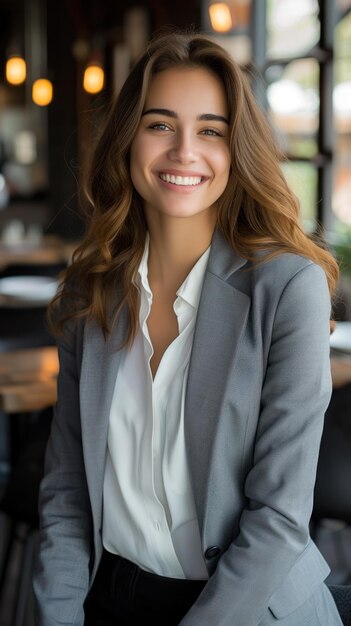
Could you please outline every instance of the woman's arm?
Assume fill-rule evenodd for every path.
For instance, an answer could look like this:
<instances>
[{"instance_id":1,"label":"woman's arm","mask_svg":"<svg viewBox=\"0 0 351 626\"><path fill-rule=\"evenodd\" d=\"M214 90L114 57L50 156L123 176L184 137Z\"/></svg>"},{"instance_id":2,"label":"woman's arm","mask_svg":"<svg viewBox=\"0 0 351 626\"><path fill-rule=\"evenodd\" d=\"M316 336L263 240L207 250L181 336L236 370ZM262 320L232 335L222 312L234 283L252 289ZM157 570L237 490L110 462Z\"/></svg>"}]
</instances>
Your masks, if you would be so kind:
<instances>
[{"instance_id":1,"label":"woman's arm","mask_svg":"<svg viewBox=\"0 0 351 626\"><path fill-rule=\"evenodd\" d=\"M180 623L184 626L257 626L268 608L271 596L282 585L309 541L309 521L312 508L314 483L324 416L330 397L331 385L329 358L329 330L330 298L324 273L318 266L310 264L296 273L287 284L280 298L275 317L267 369L262 390L261 407L256 437L253 466L246 479L245 492L249 503L242 513L239 534L221 558L215 572L192 608ZM313 584L314 571L312 569L309 583Z\"/></svg>"},{"instance_id":2,"label":"woman's arm","mask_svg":"<svg viewBox=\"0 0 351 626\"><path fill-rule=\"evenodd\" d=\"M64 624L82 626L84 622L83 603L88 591L89 575L89 563L91 551L91 515L84 468L81 437L79 397L79 385L76 350L73 342L68 345L61 342L59 346L60 371L58 382L58 403L54 415L51 433L47 449L45 475L41 485L40 504L41 523L39 555L34 582L40 626L55 626Z\"/></svg>"}]
</instances>

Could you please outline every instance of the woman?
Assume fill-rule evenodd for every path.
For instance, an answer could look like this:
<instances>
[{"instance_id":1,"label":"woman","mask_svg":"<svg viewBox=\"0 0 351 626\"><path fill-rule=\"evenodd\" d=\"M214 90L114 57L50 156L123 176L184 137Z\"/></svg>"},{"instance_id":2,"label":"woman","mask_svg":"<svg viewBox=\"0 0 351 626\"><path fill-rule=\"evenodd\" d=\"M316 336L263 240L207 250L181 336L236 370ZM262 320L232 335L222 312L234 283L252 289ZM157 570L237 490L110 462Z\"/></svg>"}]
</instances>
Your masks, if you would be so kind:
<instances>
[{"instance_id":1,"label":"woman","mask_svg":"<svg viewBox=\"0 0 351 626\"><path fill-rule=\"evenodd\" d=\"M155 39L131 72L108 119L94 153L88 179L91 213L86 236L65 276L64 288L58 297L55 324L61 332L59 398L48 448L46 473L41 490L41 543L35 586L41 624L107 625L138 624L197 626L337 625L341 622L324 580L330 570L308 535L314 483L324 413L330 397L329 344L330 295L337 279L337 267L331 255L305 236L300 226L297 202L281 174L277 148L242 73L224 50L201 34L172 34Z\"/></svg>"}]
</instances>

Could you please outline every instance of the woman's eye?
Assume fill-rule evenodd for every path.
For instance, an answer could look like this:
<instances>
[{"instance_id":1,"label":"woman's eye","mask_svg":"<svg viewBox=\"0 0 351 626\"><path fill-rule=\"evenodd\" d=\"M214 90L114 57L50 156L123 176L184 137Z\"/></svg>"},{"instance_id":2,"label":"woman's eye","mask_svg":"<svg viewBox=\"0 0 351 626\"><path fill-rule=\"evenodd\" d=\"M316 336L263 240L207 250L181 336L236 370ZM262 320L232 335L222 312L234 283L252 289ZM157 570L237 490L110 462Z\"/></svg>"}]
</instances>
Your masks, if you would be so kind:
<instances>
[{"instance_id":1,"label":"woman's eye","mask_svg":"<svg viewBox=\"0 0 351 626\"><path fill-rule=\"evenodd\" d=\"M208 128L209 129L203 129L205 130L201 131L202 133L202 134L210 136L222 136L222 134L218 131L217 130Z\"/></svg>"},{"instance_id":2,"label":"woman's eye","mask_svg":"<svg viewBox=\"0 0 351 626\"><path fill-rule=\"evenodd\" d=\"M167 124L163 123L157 123L150 125L150 127L148 128L155 130L162 130L160 131L170 130L169 126Z\"/></svg>"}]
</instances>

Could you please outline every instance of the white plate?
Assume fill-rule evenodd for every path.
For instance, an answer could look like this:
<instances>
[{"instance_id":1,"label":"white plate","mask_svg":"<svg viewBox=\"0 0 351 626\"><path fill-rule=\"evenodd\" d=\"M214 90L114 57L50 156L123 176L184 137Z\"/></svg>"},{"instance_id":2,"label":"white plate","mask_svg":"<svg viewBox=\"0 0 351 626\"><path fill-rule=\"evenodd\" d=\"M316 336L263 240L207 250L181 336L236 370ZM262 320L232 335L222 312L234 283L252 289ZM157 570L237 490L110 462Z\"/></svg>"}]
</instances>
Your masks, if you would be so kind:
<instances>
[{"instance_id":1,"label":"white plate","mask_svg":"<svg viewBox=\"0 0 351 626\"><path fill-rule=\"evenodd\" d=\"M58 285L58 281L54 278L42 276L13 276L0 279L0 293L2 306L36 306L48 304L54 296L57 290Z\"/></svg>"},{"instance_id":2,"label":"white plate","mask_svg":"<svg viewBox=\"0 0 351 626\"><path fill-rule=\"evenodd\" d=\"M332 334L330 340L330 344L333 349L339 350L344 352L351 353L351 322L337 322L335 331Z\"/></svg>"}]
</instances>

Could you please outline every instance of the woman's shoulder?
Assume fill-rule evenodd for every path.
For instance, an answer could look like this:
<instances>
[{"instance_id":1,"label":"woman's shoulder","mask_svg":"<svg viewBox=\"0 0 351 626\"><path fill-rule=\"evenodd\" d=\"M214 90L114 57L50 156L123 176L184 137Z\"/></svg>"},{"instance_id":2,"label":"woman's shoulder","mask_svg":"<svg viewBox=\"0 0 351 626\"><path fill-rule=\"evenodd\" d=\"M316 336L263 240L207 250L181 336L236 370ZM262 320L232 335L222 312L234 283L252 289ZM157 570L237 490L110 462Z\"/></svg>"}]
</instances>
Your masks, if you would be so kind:
<instances>
[{"instance_id":1,"label":"woman's shoulder","mask_svg":"<svg viewBox=\"0 0 351 626\"><path fill-rule=\"evenodd\" d=\"M256 256L256 260L251 264L253 272L257 278L266 280L273 285L287 284L298 275L301 281L305 278L309 281L313 276L318 280L326 281L326 276L322 267L310 259L297 253L285 252L281 252L271 257L269 253L263 252L259 252Z\"/></svg>"},{"instance_id":2,"label":"woman's shoulder","mask_svg":"<svg viewBox=\"0 0 351 626\"><path fill-rule=\"evenodd\" d=\"M216 231L213 248L211 271L214 267L215 272L220 268L218 274L224 268L223 274L233 285L242 286L244 291L257 283L265 283L270 290L280 290L296 277L303 282L315 276L318 283L326 281L326 276L322 267L304 255L282 249L278 250L273 248L257 249L252 249L247 256L241 254L239 250L234 250L221 233Z\"/></svg>"},{"instance_id":3,"label":"woman's shoulder","mask_svg":"<svg viewBox=\"0 0 351 626\"><path fill-rule=\"evenodd\" d=\"M249 295L262 304L263 308L276 308L283 299L289 301L293 311L298 301L308 307L308 302L324 304L328 307L330 303L330 296L327 279L323 268L308 258L298 254L284 252L276 256L265 259L263 254L251 267L247 273L249 276Z\"/></svg>"},{"instance_id":4,"label":"woman's shoulder","mask_svg":"<svg viewBox=\"0 0 351 626\"><path fill-rule=\"evenodd\" d=\"M237 274L232 276L231 283L249 296L264 302L264 306L273 307L277 306L283 294L289 294L292 299L298 298L330 300L327 278L322 267L311 260L301 255L288 252L284 252L277 255L270 257L262 253L256 254L256 260L247 262Z\"/></svg>"}]
</instances>

